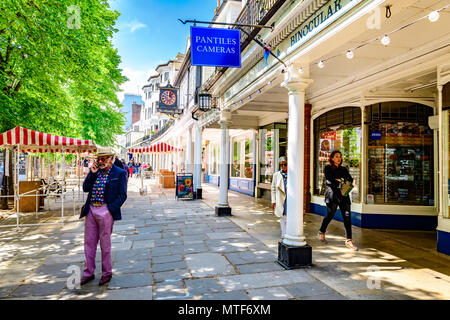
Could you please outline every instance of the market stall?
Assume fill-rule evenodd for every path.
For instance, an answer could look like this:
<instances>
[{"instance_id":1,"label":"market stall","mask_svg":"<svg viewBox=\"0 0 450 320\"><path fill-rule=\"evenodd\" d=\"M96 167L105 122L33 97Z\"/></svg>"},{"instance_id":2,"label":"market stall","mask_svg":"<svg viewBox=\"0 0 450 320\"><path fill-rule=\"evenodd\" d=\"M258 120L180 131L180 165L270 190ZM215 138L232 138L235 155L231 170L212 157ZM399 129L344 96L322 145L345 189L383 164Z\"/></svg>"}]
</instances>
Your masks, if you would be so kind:
<instances>
[{"instance_id":1,"label":"market stall","mask_svg":"<svg viewBox=\"0 0 450 320\"><path fill-rule=\"evenodd\" d=\"M73 210L75 214L75 190L78 189L78 202L81 202L81 180L78 174L78 182L73 182L73 185L68 185L66 179L66 171L65 154L70 153L78 155L76 165L79 165L79 154L87 152L91 153L96 151L97 147L93 141L66 137L41 132L20 127L16 127L6 132L0 134L0 149L7 149L12 151L12 159L9 159L9 152L7 152L7 162L12 161L13 165L13 172L9 172L8 164L5 168L4 176L12 175L14 180L14 195L3 195L0 197L14 198L14 209L16 213L16 223L15 225L18 229L20 222L20 213L29 212L35 210L36 214L43 203L44 196L48 200L50 196L57 196L61 198L61 224L64 220L64 201L68 193L72 192ZM27 170L23 181L19 180L21 157L24 153L28 153ZM50 154L62 154L59 172L56 156L52 164L50 160ZM44 175L44 163L42 155L47 153L47 167ZM37 223L35 224L23 224L19 226L29 226L47 224L55 224L53 223ZM8 227L14 225L1 225L0 227Z\"/></svg>"}]
</instances>

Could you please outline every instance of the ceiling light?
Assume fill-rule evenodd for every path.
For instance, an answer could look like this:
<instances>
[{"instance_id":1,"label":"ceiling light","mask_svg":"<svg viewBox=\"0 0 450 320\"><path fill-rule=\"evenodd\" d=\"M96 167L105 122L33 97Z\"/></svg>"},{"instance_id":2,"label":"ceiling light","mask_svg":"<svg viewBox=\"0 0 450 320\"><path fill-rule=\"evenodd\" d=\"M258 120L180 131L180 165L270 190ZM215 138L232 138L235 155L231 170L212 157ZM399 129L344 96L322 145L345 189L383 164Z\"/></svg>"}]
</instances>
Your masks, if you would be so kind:
<instances>
[{"instance_id":1,"label":"ceiling light","mask_svg":"<svg viewBox=\"0 0 450 320\"><path fill-rule=\"evenodd\" d=\"M318 66L319 68L323 68L324 67L324 63L322 60L318 62Z\"/></svg>"},{"instance_id":2,"label":"ceiling light","mask_svg":"<svg viewBox=\"0 0 450 320\"><path fill-rule=\"evenodd\" d=\"M346 56L348 59L352 59L354 57L354 53L350 50L349 49L346 53Z\"/></svg>"},{"instance_id":3,"label":"ceiling light","mask_svg":"<svg viewBox=\"0 0 450 320\"><path fill-rule=\"evenodd\" d=\"M386 46L390 43L390 38L386 35L384 35L381 40L381 43Z\"/></svg>"},{"instance_id":4,"label":"ceiling light","mask_svg":"<svg viewBox=\"0 0 450 320\"><path fill-rule=\"evenodd\" d=\"M432 22L436 22L439 18L439 13L437 10L432 12L428 15L428 19Z\"/></svg>"},{"instance_id":5,"label":"ceiling light","mask_svg":"<svg viewBox=\"0 0 450 320\"><path fill-rule=\"evenodd\" d=\"M304 72L302 67L300 67L298 71L300 74L304 74L302 73Z\"/></svg>"},{"instance_id":6,"label":"ceiling light","mask_svg":"<svg viewBox=\"0 0 450 320\"><path fill-rule=\"evenodd\" d=\"M269 87L271 85L271 81L270 80L267 84Z\"/></svg>"}]
</instances>

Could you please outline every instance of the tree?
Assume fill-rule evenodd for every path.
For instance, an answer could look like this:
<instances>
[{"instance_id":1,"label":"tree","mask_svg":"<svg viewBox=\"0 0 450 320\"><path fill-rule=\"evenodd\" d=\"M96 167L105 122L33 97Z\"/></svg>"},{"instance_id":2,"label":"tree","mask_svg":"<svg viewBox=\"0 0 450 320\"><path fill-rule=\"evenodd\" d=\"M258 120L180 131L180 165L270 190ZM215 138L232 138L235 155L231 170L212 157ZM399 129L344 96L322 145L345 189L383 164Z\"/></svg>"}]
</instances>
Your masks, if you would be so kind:
<instances>
[{"instance_id":1,"label":"tree","mask_svg":"<svg viewBox=\"0 0 450 320\"><path fill-rule=\"evenodd\" d=\"M2 110L0 114L0 128L2 132L19 125L41 131L62 135L93 139L98 143L104 145L111 145L114 140L114 135L122 133L123 117L119 112L120 105L116 93L126 78L122 76L119 68L120 58L111 43L112 34L118 30L113 28L120 13L110 10L107 0L83 0L79 1L41 0L0 0L0 84L0 103Z\"/></svg>"}]
</instances>

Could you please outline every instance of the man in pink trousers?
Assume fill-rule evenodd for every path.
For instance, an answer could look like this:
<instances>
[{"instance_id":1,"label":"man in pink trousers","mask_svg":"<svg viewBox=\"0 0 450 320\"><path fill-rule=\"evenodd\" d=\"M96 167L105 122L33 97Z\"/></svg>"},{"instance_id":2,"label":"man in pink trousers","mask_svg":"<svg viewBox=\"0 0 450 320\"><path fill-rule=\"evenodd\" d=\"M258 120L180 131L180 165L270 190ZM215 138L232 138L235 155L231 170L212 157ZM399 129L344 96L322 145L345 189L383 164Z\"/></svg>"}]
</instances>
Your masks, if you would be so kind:
<instances>
[{"instance_id":1,"label":"man in pink trousers","mask_svg":"<svg viewBox=\"0 0 450 320\"><path fill-rule=\"evenodd\" d=\"M89 192L85 205L79 218L85 217L85 233L84 237L85 265L81 282L81 286L95 279L95 260L98 242L100 241L101 252L102 256L102 275L99 285L103 285L111 280L112 276L111 247L111 236L113 229L114 220L121 220L121 213L120 208L127 198L127 173L123 170L113 164L114 160L114 152L109 148L99 148L97 156L97 161L90 167L90 171L83 184L83 188L84 192Z\"/></svg>"}]
</instances>

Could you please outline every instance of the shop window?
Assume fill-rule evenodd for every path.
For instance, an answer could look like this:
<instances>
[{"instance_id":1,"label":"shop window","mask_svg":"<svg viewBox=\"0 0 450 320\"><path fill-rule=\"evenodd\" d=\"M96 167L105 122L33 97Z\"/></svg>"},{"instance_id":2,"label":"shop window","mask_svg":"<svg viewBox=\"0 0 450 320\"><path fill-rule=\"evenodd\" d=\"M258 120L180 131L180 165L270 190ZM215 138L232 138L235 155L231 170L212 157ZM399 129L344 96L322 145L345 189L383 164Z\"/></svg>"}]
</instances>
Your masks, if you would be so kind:
<instances>
[{"instance_id":1,"label":"shop window","mask_svg":"<svg viewBox=\"0 0 450 320\"><path fill-rule=\"evenodd\" d=\"M233 159L231 167L231 177L248 178L250 179L253 178L253 167L254 163L253 158L253 133L249 133L247 134L232 138L233 152Z\"/></svg>"},{"instance_id":2,"label":"shop window","mask_svg":"<svg viewBox=\"0 0 450 320\"><path fill-rule=\"evenodd\" d=\"M219 161L219 147L216 145L211 145L211 164L209 174L214 175L218 175L219 173L219 167L218 169Z\"/></svg>"},{"instance_id":3,"label":"shop window","mask_svg":"<svg viewBox=\"0 0 450 320\"><path fill-rule=\"evenodd\" d=\"M274 172L279 170L278 162L278 158L282 156L287 156L287 125L279 123L267 126L260 129L260 152L259 156L260 176L260 183L271 183Z\"/></svg>"},{"instance_id":4,"label":"shop window","mask_svg":"<svg viewBox=\"0 0 450 320\"><path fill-rule=\"evenodd\" d=\"M350 174L354 179L353 183L355 187L351 193L352 202L360 202L360 180L361 172L360 168L361 160L361 112L360 108L350 107L346 107L329 111L314 120L314 195L324 195L325 191L324 167L329 163L329 157L332 151L337 150L341 151L343 159L343 166L347 167ZM328 125L326 127L322 126L324 122Z\"/></svg>"},{"instance_id":5,"label":"shop window","mask_svg":"<svg viewBox=\"0 0 450 320\"><path fill-rule=\"evenodd\" d=\"M428 117L433 114L433 109L422 105L405 102L387 102L367 107L367 113L377 109L381 117L376 118L373 114L368 124L368 160L367 195L366 204L396 204L434 206L433 132L428 125Z\"/></svg>"}]
</instances>

